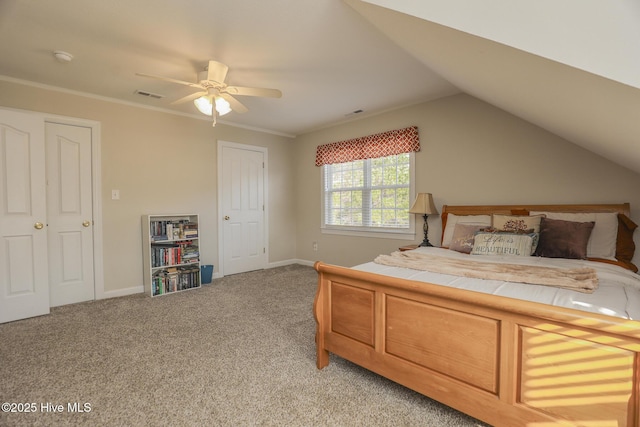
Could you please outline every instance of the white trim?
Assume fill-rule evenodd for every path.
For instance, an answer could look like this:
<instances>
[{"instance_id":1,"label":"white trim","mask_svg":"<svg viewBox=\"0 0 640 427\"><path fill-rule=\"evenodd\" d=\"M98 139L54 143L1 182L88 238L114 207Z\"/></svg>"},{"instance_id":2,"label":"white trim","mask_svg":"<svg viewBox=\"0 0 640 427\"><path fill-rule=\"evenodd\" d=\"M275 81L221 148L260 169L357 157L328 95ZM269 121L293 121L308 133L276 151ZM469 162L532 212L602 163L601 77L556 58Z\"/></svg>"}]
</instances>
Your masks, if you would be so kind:
<instances>
[{"instance_id":1,"label":"white trim","mask_svg":"<svg viewBox=\"0 0 640 427\"><path fill-rule=\"evenodd\" d=\"M263 172L264 221L264 246L265 250L264 255L263 264L268 266L269 254L269 212L268 181L268 149L264 147L218 140L217 153L217 194L218 216L218 263L219 267L217 277L224 277L224 229L222 205L222 150L226 147L243 150L252 151L257 151L263 154L264 167Z\"/></svg>"},{"instance_id":2,"label":"white trim","mask_svg":"<svg viewBox=\"0 0 640 427\"><path fill-rule=\"evenodd\" d=\"M321 234L340 235L358 237L380 238L385 239L410 240L415 240L416 236L415 234L408 231L405 233L390 230L386 231L354 230L346 230L348 229L341 230L330 228L321 228Z\"/></svg>"},{"instance_id":3,"label":"white trim","mask_svg":"<svg viewBox=\"0 0 640 427\"><path fill-rule=\"evenodd\" d=\"M302 264L310 266L314 266L314 262L308 261L304 261L297 259L291 259L287 260L269 263L267 268L275 268L285 266L298 264Z\"/></svg>"},{"instance_id":4,"label":"white trim","mask_svg":"<svg viewBox=\"0 0 640 427\"><path fill-rule=\"evenodd\" d=\"M321 208L320 223L320 230L322 234L343 235L348 236L408 240L414 240L416 237L416 222L414 214L409 213L409 226L406 228L386 228L342 226L336 225L325 225L325 193L324 189L325 181L325 168L321 165L321 179L320 204ZM416 191L416 179L415 152L410 152L409 160L410 168L409 202L412 203L415 197Z\"/></svg>"},{"instance_id":5,"label":"white trim","mask_svg":"<svg viewBox=\"0 0 640 427\"><path fill-rule=\"evenodd\" d=\"M144 286L135 286L137 287L132 287L114 290L103 292L101 299L105 299L126 296L143 293L143 294L148 295L144 291Z\"/></svg>"}]
</instances>

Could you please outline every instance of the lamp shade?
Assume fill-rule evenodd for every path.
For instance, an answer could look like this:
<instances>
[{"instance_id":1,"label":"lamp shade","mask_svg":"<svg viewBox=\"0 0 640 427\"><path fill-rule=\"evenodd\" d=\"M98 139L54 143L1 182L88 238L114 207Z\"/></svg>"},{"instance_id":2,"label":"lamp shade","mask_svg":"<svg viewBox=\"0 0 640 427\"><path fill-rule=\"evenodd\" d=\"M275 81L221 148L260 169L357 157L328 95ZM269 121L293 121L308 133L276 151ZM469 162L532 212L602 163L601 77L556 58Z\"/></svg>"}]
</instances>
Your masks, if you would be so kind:
<instances>
[{"instance_id":1,"label":"lamp shade","mask_svg":"<svg viewBox=\"0 0 640 427\"><path fill-rule=\"evenodd\" d=\"M410 213L427 215L434 214L438 213L433 201L432 194L430 193L418 193L414 202L409 211Z\"/></svg>"}]
</instances>

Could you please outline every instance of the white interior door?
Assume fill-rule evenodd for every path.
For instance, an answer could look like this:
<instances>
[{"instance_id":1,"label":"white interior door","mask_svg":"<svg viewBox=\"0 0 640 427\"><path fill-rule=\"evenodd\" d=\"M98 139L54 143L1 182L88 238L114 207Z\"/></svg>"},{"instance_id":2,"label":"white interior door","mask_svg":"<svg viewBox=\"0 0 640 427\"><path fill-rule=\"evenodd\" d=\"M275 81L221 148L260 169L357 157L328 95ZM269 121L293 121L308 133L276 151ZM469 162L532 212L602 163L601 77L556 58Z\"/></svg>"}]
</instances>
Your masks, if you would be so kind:
<instances>
[{"instance_id":1,"label":"white interior door","mask_svg":"<svg viewBox=\"0 0 640 427\"><path fill-rule=\"evenodd\" d=\"M49 295L47 249L45 172L45 144L43 120L28 114L0 109L0 306L0 323L49 313Z\"/></svg>"},{"instance_id":2,"label":"white interior door","mask_svg":"<svg viewBox=\"0 0 640 427\"><path fill-rule=\"evenodd\" d=\"M91 128L47 122L45 130L46 142L47 186L48 247L50 300L52 307L91 300L95 297L93 255L92 171L91 166L91 153L92 141Z\"/></svg>"},{"instance_id":3,"label":"white interior door","mask_svg":"<svg viewBox=\"0 0 640 427\"><path fill-rule=\"evenodd\" d=\"M265 268L266 264L265 231L264 226L265 221L264 194L264 153L258 150L246 149L228 146L223 146L221 152L221 159L222 201L221 205L223 241L223 275L232 274Z\"/></svg>"}]
</instances>

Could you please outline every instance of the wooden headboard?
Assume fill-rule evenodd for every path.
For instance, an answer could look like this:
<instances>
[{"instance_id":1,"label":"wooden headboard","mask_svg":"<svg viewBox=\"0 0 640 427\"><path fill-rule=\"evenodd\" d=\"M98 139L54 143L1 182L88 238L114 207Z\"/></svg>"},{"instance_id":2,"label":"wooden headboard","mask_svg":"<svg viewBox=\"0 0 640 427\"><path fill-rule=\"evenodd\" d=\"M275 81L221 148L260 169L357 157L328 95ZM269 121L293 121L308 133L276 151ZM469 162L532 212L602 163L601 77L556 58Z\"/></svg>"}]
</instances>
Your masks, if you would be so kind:
<instances>
[{"instance_id":1,"label":"wooden headboard","mask_svg":"<svg viewBox=\"0 0 640 427\"><path fill-rule=\"evenodd\" d=\"M441 217L442 219L442 232L443 236L446 227L447 217L449 213L457 215L490 215L494 213L511 215L526 214L525 212L534 211L568 212L572 213L585 212L615 212L624 214L630 216L630 203L622 203L620 204L565 204L543 205L488 205L466 206L443 205Z\"/></svg>"}]
</instances>

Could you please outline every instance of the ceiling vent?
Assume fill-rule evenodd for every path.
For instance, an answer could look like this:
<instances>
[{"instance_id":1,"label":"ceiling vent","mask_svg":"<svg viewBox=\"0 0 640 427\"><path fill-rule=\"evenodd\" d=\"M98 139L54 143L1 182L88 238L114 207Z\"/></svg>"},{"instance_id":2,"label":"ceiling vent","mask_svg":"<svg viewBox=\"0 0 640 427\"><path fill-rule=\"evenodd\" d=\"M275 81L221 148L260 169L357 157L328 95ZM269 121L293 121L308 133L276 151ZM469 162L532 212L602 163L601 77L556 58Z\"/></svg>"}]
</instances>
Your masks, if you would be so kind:
<instances>
[{"instance_id":1,"label":"ceiling vent","mask_svg":"<svg viewBox=\"0 0 640 427\"><path fill-rule=\"evenodd\" d=\"M135 93L136 94L143 96L157 99L161 99L165 97L166 96L141 90L136 90Z\"/></svg>"}]
</instances>

